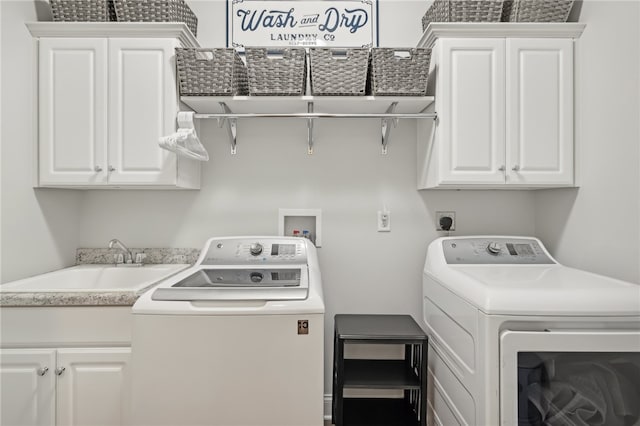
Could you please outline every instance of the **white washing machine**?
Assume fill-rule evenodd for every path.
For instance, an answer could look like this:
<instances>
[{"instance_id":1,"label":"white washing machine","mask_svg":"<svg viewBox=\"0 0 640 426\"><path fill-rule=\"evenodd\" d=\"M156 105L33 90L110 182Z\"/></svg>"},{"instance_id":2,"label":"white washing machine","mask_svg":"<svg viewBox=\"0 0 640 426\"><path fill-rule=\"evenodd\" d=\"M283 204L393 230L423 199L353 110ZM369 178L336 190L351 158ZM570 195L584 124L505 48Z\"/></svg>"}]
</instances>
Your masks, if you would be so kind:
<instances>
[{"instance_id":1,"label":"white washing machine","mask_svg":"<svg viewBox=\"0 0 640 426\"><path fill-rule=\"evenodd\" d=\"M540 241L534 238L486 236L441 238L432 242L428 248L423 277L423 299L424 319L429 335L427 420L429 425L531 426L536 425L639 425L640 419L640 286L559 265L549 254Z\"/></svg>"},{"instance_id":2,"label":"white washing machine","mask_svg":"<svg viewBox=\"0 0 640 426\"><path fill-rule=\"evenodd\" d=\"M166 280L142 296L133 307L132 370L132 417L134 425L297 426L319 426L323 424L324 307L321 276L315 246L304 238L270 237L210 238L194 266Z\"/></svg>"}]
</instances>

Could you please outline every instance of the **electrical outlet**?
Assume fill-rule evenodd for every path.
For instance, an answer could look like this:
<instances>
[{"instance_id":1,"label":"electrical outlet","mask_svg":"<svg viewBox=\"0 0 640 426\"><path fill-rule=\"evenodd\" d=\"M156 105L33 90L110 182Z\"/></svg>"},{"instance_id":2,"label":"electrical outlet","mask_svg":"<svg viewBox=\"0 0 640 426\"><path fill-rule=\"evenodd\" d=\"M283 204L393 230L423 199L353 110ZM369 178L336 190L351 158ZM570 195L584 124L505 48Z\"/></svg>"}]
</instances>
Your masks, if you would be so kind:
<instances>
[{"instance_id":1,"label":"electrical outlet","mask_svg":"<svg viewBox=\"0 0 640 426\"><path fill-rule=\"evenodd\" d=\"M378 220L378 224L377 228L378 232L390 232L390 212L388 211L378 211L377 214Z\"/></svg>"},{"instance_id":2,"label":"electrical outlet","mask_svg":"<svg viewBox=\"0 0 640 426\"><path fill-rule=\"evenodd\" d=\"M436 231L455 231L456 221L455 216L455 212L451 211L436 211ZM449 218L451 221L451 225L448 230L443 227L443 225L446 227Z\"/></svg>"}]
</instances>

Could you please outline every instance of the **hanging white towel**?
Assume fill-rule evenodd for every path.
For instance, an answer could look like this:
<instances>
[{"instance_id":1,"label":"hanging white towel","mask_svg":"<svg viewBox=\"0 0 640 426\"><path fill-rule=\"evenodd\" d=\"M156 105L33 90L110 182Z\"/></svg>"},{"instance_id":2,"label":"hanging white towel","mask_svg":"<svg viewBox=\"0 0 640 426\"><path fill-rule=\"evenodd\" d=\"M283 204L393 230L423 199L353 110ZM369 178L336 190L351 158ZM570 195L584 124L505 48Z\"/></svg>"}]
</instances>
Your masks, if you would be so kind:
<instances>
[{"instance_id":1,"label":"hanging white towel","mask_svg":"<svg viewBox=\"0 0 640 426\"><path fill-rule=\"evenodd\" d=\"M200 161L208 161L209 159L208 153L199 140L194 129L179 129L176 133L165 137L161 137L159 141L159 146L162 148L183 156Z\"/></svg>"},{"instance_id":2,"label":"hanging white towel","mask_svg":"<svg viewBox=\"0 0 640 426\"><path fill-rule=\"evenodd\" d=\"M179 127L176 133L164 137L160 137L159 142L159 147L191 159L202 161L209 161L208 153L200 141L193 125L193 112L180 112L178 115L178 123Z\"/></svg>"}]
</instances>

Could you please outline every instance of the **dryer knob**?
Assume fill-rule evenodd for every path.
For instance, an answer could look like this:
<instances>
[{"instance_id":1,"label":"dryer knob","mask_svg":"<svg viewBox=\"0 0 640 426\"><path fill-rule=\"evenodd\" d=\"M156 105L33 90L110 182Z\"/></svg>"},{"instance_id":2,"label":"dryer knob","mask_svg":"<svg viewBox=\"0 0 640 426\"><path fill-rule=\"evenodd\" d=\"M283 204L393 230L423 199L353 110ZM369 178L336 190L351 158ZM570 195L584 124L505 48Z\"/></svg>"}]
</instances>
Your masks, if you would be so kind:
<instances>
[{"instance_id":1,"label":"dryer knob","mask_svg":"<svg viewBox=\"0 0 640 426\"><path fill-rule=\"evenodd\" d=\"M251 255L256 256L260 255L261 254L263 250L263 246L259 243L252 243L250 247L250 251Z\"/></svg>"},{"instance_id":2,"label":"dryer knob","mask_svg":"<svg viewBox=\"0 0 640 426\"><path fill-rule=\"evenodd\" d=\"M494 242L492 242L487 246L487 250L490 254L494 255L498 255L501 251L501 249L498 243Z\"/></svg>"}]
</instances>

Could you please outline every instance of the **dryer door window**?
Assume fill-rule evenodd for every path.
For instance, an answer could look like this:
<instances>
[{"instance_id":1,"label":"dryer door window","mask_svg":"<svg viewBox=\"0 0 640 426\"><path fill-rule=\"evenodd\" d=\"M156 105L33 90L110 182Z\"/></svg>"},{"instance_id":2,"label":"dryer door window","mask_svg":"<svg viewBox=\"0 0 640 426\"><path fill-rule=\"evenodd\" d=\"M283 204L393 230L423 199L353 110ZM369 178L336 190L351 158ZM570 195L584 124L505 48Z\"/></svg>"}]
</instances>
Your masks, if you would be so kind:
<instances>
[{"instance_id":1,"label":"dryer door window","mask_svg":"<svg viewBox=\"0 0 640 426\"><path fill-rule=\"evenodd\" d=\"M559 331L525 332L506 331L501 334L501 370L500 375L501 425L531 426L554 425L621 425L638 424L640 418L640 331Z\"/></svg>"}]
</instances>

